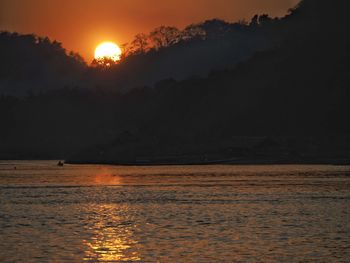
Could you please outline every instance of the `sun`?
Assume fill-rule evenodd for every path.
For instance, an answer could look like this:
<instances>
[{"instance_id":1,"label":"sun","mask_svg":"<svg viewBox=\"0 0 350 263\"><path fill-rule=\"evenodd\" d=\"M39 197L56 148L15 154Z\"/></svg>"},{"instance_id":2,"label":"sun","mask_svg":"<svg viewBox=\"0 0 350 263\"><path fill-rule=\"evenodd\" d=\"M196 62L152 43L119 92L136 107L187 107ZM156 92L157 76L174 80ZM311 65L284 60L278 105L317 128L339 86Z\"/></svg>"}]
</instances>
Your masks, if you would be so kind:
<instances>
[{"instance_id":1,"label":"sun","mask_svg":"<svg viewBox=\"0 0 350 263\"><path fill-rule=\"evenodd\" d=\"M94 57L96 60L109 59L113 60L115 62L119 61L121 58L122 51L118 45L112 42L103 42L96 47Z\"/></svg>"}]
</instances>

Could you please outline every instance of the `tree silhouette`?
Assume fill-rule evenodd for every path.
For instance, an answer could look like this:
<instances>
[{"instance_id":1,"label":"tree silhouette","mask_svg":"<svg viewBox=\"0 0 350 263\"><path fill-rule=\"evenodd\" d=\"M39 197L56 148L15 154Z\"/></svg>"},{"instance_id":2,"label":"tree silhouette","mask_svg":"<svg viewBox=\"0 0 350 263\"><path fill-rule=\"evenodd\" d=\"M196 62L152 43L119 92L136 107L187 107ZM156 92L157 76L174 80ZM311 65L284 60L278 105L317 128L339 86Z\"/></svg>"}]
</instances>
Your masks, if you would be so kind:
<instances>
[{"instance_id":1,"label":"tree silhouette","mask_svg":"<svg viewBox=\"0 0 350 263\"><path fill-rule=\"evenodd\" d=\"M141 34L137 34L131 44L131 49L133 53L137 54L144 53L148 50L149 44L149 40L147 35L142 33Z\"/></svg>"},{"instance_id":2,"label":"tree silhouette","mask_svg":"<svg viewBox=\"0 0 350 263\"><path fill-rule=\"evenodd\" d=\"M182 40L188 41L197 39L204 40L206 36L206 32L205 31L201 26L197 24L192 24L194 25L190 25L185 28L182 33Z\"/></svg>"},{"instance_id":3,"label":"tree silhouette","mask_svg":"<svg viewBox=\"0 0 350 263\"><path fill-rule=\"evenodd\" d=\"M109 68L119 63L116 61L109 57L104 57L102 58L94 59L91 64L93 66L99 68Z\"/></svg>"},{"instance_id":4,"label":"tree silhouette","mask_svg":"<svg viewBox=\"0 0 350 263\"><path fill-rule=\"evenodd\" d=\"M121 45L120 46L120 47L122 51L121 56L120 54L120 59L122 60L124 59L133 53L133 51L132 47L130 43L125 43Z\"/></svg>"},{"instance_id":5,"label":"tree silhouette","mask_svg":"<svg viewBox=\"0 0 350 263\"><path fill-rule=\"evenodd\" d=\"M181 40L181 31L174 27L164 26L162 26L155 29L155 30L150 33L149 37L155 49L158 49L166 47L173 45L177 43Z\"/></svg>"},{"instance_id":6,"label":"tree silhouette","mask_svg":"<svg viewBox=\"0 0 350 263\"><path fill-rule=\"evenodd\" d=\"M254 27L258 26L259 22L259 15L255 14L257 15L254 15L254 16L251 20L250 26Z\"/></svg>"}]
</instances>

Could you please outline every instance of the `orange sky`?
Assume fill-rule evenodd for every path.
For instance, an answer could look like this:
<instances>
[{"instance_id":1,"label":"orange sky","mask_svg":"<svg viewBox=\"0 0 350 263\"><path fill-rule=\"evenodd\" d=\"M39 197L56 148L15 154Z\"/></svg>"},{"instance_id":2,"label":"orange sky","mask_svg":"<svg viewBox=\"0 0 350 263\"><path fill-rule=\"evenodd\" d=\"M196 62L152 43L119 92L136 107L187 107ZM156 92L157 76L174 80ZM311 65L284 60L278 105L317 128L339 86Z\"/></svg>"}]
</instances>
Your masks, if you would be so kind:
<instances>
[{"instance_id":1,"label":"orange sky","mask_svg":"<svg viewBox=\"0 0 350 263\"><path fill-rule=\"evenodd\" d=\"M257 13L267 13L273 16L281 16L285 14L287 9L296 5L300 0L0 0L0 30L16 31L22 33L33 33L43 36L48 36L61 42L66 49L79 52L89 63L92 59L94 50L97 44L103 41L113 41L120 44L130 41L136 33L143 32L147 33L152 29L160 25L172 25L181 28L189 24L212 18L220 18L229 21L236 21L240 19L248 19Z\"/></svg>"}]
</instances>

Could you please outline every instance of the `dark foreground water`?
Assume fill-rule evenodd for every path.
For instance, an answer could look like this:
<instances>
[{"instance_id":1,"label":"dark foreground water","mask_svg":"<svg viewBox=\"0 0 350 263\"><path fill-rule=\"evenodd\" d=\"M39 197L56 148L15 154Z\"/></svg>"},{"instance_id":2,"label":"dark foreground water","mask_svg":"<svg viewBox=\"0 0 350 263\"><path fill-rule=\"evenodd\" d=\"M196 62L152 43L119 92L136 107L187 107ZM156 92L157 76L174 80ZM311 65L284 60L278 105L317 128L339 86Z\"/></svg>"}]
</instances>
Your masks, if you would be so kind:
<instances>
[{"instance_id":1,"label":"dark foreground water","mask_svg":"<svg viewBox=\"0 0 350 263\"><path fill-rule=\"evenodd\" d=\"M0 262L191 262L350 262L350 167L340 166L225 166L129 167L107 166L71 166L57 167L55 162L13 162L0 162Z\"/></svg>"}]
</instances>

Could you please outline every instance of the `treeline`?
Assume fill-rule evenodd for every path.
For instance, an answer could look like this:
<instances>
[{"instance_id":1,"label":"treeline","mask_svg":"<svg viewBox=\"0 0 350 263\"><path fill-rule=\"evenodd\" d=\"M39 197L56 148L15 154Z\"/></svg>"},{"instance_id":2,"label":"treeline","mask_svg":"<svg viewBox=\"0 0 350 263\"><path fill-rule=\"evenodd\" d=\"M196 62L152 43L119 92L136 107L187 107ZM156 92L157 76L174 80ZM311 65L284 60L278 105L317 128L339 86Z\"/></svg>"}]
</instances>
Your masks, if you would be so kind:
<instances>
[{"instance_id":1,"label":"treeline","mask_svg":"<svg viewBox=\"0 0 350 263\"><path fill-rule=\"evenodd\" d=\"M136 54L145 53L151 50L157 50L175 45L181 43L196 41L202 41L220 38L224 38L231 34L233 35L239 32L254 30L280 20L277 18L273 19L266 14L261 15L255 15L250 22L242 20L236 23L228 23L219 19L208 20L197 24L192 24L181 30L172 26L161 26L153 30L148 34L141 33L136 35L132 42L123 44L122 46L124 50L123 53L125 57Z\"/></svg>"},{"instance_id":2,"label":"treeline","mask_svg":"<svg viewBox=\"0 0 350 263\"><path fill-rule=\"evenodd\" d=\"M228 23L219 19L210 20L197 24L190 25L182 30L168 26L162 26L155 29L148 34L139 34L128 44L122 45L123 51L123 60L112 67L101 67L101 61L94 61L90 68L78 54L65 50L59 42L33 35L21 35L17 33L0 32L0 54L2 58L0 62L0 94L18 95L23 96L30 92L34 93L66 87L96 88L117 91L126 91L136 87L151 85L164 78L173 78L179 80L195 75L204 76L214 69L222 69L235 66L239 62L243 61L252 56L257 50L263 50L276 44L275 33L279 19L273 19L265 15L254 17L251 22ZM112 61L108 61L109 66Z\"/></svg>"},{"instance_id":3,"label":"treeline","mask_svg":"<svg viewBox=\"0 0 350 263\"><path fill-rule=\"evenodd\" d=\"M255 15L250 22L242 21L235 23L228 23L219 19L210 20L197 24L190 25L183 30L172 27L161 26L147 34L138 34L131 43L123 45L124 58L113 66L106 69L103 65L92 70L93 79L90 86L97 86L109 90L126 91L136 87L141 87L145 85L152 85L162 79L172 78L177 80L181 80L195 76L205 77L210 71L231 68L251 57L255 52L265 50L279 44L281 40L279 33L281 29L278 23L284 19L276 18L271 18L267 15ZM100 63L92 63L98 66Z\"/></svg>"}]
</instances>

